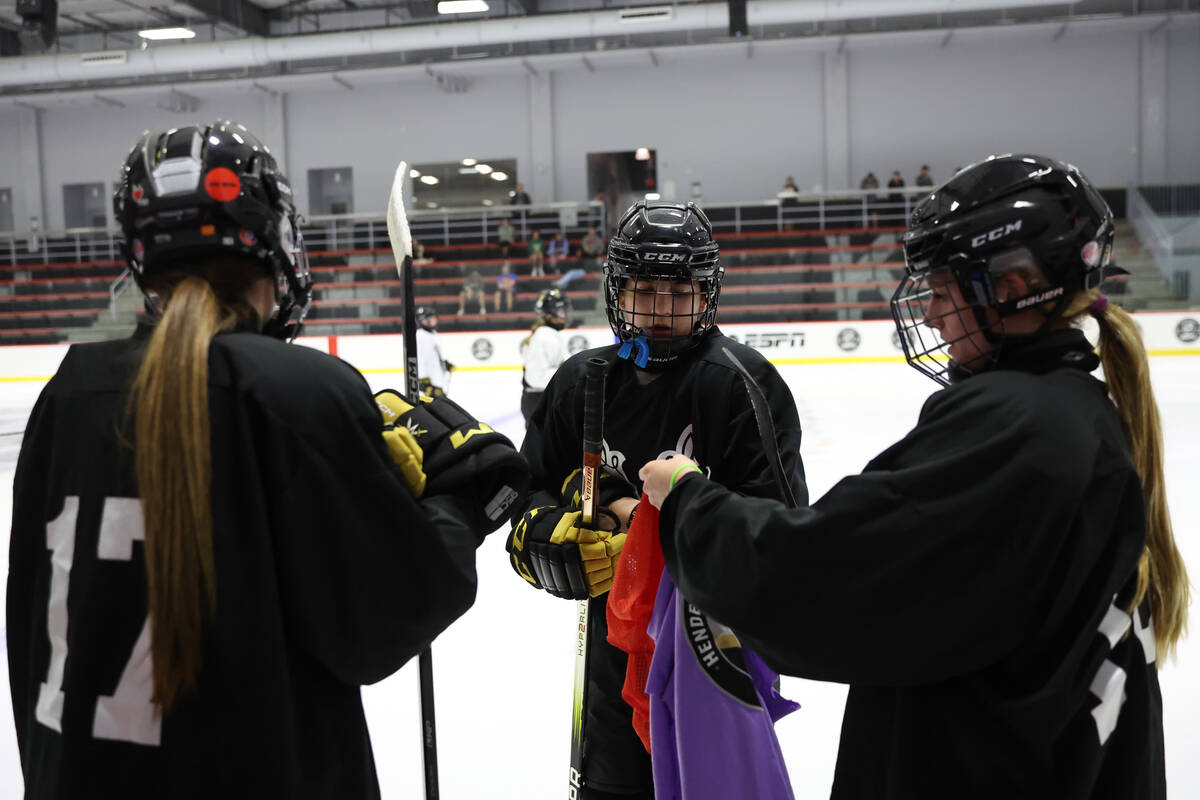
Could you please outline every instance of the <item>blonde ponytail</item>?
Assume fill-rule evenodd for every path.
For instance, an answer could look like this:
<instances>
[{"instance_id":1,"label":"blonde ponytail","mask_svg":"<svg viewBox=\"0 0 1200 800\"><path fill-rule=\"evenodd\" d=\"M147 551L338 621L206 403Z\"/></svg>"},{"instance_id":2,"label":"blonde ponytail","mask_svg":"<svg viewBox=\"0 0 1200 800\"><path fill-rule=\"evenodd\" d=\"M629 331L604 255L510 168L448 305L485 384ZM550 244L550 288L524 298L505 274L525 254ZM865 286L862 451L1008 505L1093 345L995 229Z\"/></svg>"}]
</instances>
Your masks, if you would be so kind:
<instances>
[{"instance_id":1,"label":"blonde ponytail","mask_svg":"<svg viewBox=\"0 0 1200 800\"><path fill-rule=\"evenodd\" d=\"M208 397L209 348L214 335L235 328L243 302L235 289L230 297L219 298L210 281L198 276L176 274L162 281L158 293L165 298L165 308L149 341L132 386L128 407L135 417L135 473L145 521L145 551L153 676L153 701L166 711L183 690L193 685L200 671L204 626L216 607L216 575L212 533L210 425ZM233 275L237 270L219 264L214 271ZM243 291L249 281L243 268L238 283Z\"/></svg>"},{"instance_id":2,"label":"blonde ponytail","mask_svg":"<svg viewBox=\"0 0 1200 800\"><path fill-rule=\"evenodd\" d=\"M1076 322L1091 310L1099 325L1099 352L1109 392L1130 445L1133 462L1141 479L1147 515L1147 544L1139 563L1137 590L1129 610L1136 608L1147 595L1153 620L1158 663L1162 665L1185 633L1190 590L1186 568L1174 540L1167 502L1163 463L1163 445L1160 418L1150 379L1149 363L1139 329L1131 316L1115 304L1107 303L1097 290L1077 294L1063 316Z\"/></svg>"}]
</instances>

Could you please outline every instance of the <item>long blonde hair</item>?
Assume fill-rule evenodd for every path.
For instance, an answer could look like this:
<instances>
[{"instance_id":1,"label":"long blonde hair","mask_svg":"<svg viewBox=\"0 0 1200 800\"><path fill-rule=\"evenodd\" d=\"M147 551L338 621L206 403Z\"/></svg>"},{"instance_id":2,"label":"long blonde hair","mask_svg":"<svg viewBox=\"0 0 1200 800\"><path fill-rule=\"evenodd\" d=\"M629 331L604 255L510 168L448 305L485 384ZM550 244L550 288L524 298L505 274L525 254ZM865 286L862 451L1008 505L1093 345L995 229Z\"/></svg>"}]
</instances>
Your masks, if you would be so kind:
<instances>
[{"instance_id":1,"label":"long blonde hair","mask_svg":"<svg viewBox=\"0 0 1200 800\"><path fill-rule=\"evenodd\" d=\"M1129 607L1130 612L1148 596L1154 626L1157 662L1161 665L1185 633L1190 591L1186 568L1175 542L1167 503L1163 463L1163 444L1160 418L1151 383L1148 358L1139 329L1131 316L1113 303L1106 303L1094 314L1099 326L1099 352L1109 392L1130 445L1133 462L1141 480L1147 514L1147 542L1139 563L1136 593ZM1079 325L1101 297L1098 289L1078 293L1065 310L1063 318Z\"/></svg>"},{"instance_id":2,"label":"long blonde hair","mask_svg":"<svg viewBox=\"0 0 1200 800\"><path fill-rule=\"evenodd\" d=\"M210 423L208 397L209 346L216 334L233 329L250 308L244 299L245 289L260 275L239 260L215 262L203 268L204 277L184 271L155 277L149 288L162 310L132 384L128 407L134 418L136 480L145 520L145 551L153 676L153 701L166 711L182 691L194 684L200 670L204 627L216 607L216 573L212 537Z\"/></svg>"}]
</instances>

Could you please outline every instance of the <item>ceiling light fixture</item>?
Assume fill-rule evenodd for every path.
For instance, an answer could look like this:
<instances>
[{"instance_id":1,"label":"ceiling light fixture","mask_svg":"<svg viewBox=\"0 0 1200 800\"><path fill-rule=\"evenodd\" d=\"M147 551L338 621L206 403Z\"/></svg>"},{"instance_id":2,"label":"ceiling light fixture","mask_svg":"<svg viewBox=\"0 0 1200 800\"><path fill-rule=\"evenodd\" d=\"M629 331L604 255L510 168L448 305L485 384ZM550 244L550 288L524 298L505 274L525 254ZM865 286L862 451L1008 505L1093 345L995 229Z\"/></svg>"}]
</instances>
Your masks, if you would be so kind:
<instances>
[{"instance_id":1,"label":"ceiling light fixture","mask_svg":"<svg viewBox=\"0 0 1200 800\"><path fill-rule=\"evenodd\" d=\"M476 164L474 168L478 173L486 175L492 172L493 168L487 164Z\"/></svg>"},{"instance_id":2,"label":"ceiling light fixture","mask_svg":"<svg viewBox=\"0 0 1200 800\"><path fill-rule=\"evenodd\" d=\"M196 32L187 28L175 27L167 28L147 29L138 31L138 36L145 39L154 41L187 39L195 38Z\"/></svg>"},{"instance_id":3,"label":"ceiling light fixture","mask_svg":"<svg viewBox=\"0 0 1200 800\"><path fill-rule=\"evenodd\" d=\"M507 173L500 171L495 171L490 174L491 178L496 181L506 181L509 177Z\"/></svg>"},{"instance_id":4,"label":"ceiling light fixture","mask_svg":"<svg viewBox=\"0 0 1200 800\"><path fill-rule=\"evenodd\" d=\"M439 179L432 175L424 175L420 177L420 181L425 184L430 186L435 185L439 183Z\"/></svg>"},{"instance_id":5,"label":"ceiling light fixture","mask_svg":"<svg viewBox=\"0 0 1200 800\"><path fill-rule=\"evenodd\" d=\"M461 164L465 167L472 167L478 163L476 159L470 158L465 158L461 160Z\"/></svg>"},{"instance_id":6,"label":"ceiling light fixture","mask_svg":"<svg viewBox=\"0 0 1200 800\"><path fill-rule=\"evenodd\" d=\"M439 14L453 14L486 12L489 10L489 4L484 0L439 0L437 8Z\"/></svg>"}]
</instances>

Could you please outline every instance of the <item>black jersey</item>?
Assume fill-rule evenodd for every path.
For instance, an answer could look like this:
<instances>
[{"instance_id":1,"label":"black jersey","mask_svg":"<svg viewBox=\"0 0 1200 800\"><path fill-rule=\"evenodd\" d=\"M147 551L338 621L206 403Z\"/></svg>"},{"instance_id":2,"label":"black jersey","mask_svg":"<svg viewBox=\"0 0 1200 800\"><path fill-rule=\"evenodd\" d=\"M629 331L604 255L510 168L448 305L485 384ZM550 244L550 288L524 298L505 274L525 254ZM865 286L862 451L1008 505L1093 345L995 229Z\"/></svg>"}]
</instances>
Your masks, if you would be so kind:
<instances>
[{"instance_id":1,"label":"black jersey","mask_svg":"<svg viewBox=\"0 0 1200 800\"><path fill-rule=\"evenodd\" d=\"M1153 632L1146 605L1128 614L1146 529L1142 491L1117 414L1102 383L1087 374L1099 364L1082 334L1069 330L1007 355L997 367L930 396L913 431L873 460L861 475L845 478L808 509L788 510L779 504L738 498L712 482L688 476L665 501L659 527L668 569L688 598L731 627L772 666L786 674L849 683L833 798L1009 798L1162 800L1165 796L1162 721Z\"/></svg>"},{"instance_id":2,"label":"black jersey","mask_svg":"<svg viewBox=\"0 0 1200 800\"><path fill-rule=\"evenodd\" d=\"M710 470L712 479L746 495L776 497L779 492L762 446L751 404L740 376L720 351L725 346L744 364L762 388L773 415L785 473L799 502L806 502L807 492L800 455L801 429L791 392L773 366L758 352L733 341L714 329L672 368L656 375L638 370L628 361L617 358L617 345L575 354L556 371L527 429L522 449L532 469L534 494L530 507L556 504L563 479L581 463L583 389L587 360L598 355L611 363L606 385L603 459L605 467L624 476L640 494L638 471L645 462L674 453L688 455ZM616 792L653 789L649 757L633 729L631 707L620 697L628 655L607 642L606 595L590 600L592 625L589 629L587 715L585 730L585 783L593 789Z\"/></svg>"},{"instance_id":3,"label":"black jersey","mask_svg":"<svg viewBox=\"0 0 1200 800\"><path fill-rule=\"evenodd\" d=\"M460 520L452 496L414 502L380 438L381 420L366 383L349 365L321 352L250 333L222 334L211 345L209 387L216 610L205 633L199 681L163 716L152 706L141 507L136 495L125 409L127 390L143 350L144 332L129 340L72 346L30 416L16 472L7 613L8 651L14 715L28 797L223 798L372 798L379 794L359 690L395 671L472 603L475 589L474 552L482 537Z\"/></svg>"}]
</instances>

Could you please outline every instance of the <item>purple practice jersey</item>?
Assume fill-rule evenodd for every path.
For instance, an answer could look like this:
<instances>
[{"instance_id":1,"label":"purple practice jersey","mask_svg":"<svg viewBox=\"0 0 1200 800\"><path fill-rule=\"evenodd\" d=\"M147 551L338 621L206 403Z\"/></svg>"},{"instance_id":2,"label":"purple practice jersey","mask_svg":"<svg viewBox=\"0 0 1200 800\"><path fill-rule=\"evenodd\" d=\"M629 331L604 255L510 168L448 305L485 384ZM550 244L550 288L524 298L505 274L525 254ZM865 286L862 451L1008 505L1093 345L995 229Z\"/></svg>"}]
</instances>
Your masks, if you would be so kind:
<instances>
[{"instance_id":1,"label":"purple practice jersey","mask_svg":"<svg viewBox=\"0 0 1200 800\"><path fill-rule=\"evenodd\" d=\"M790 781L772 724L800 706L782 697L774 687L778 677L752 651L742 648L732 631L712 620L685 600L664 570L658 590L655 608L648 631L656 643L645 690L650 697L650 727L655 800L702 800L737 797L761 800L794 800Z\"/></svg>"}]
</instances>

